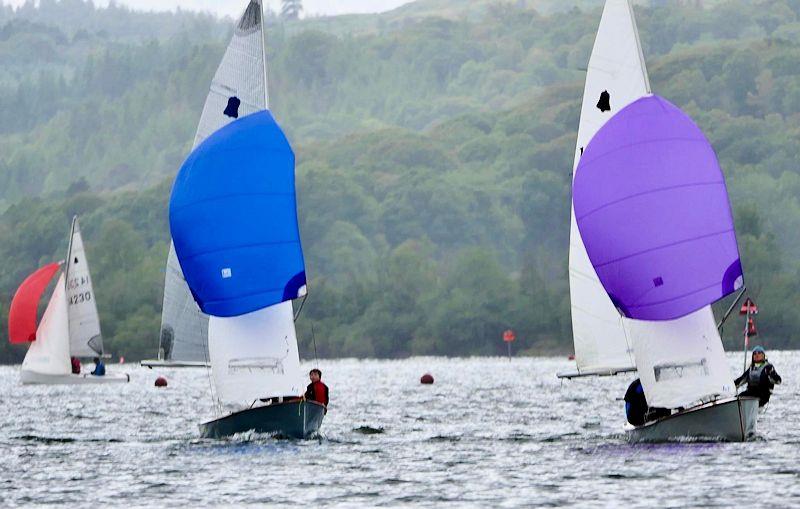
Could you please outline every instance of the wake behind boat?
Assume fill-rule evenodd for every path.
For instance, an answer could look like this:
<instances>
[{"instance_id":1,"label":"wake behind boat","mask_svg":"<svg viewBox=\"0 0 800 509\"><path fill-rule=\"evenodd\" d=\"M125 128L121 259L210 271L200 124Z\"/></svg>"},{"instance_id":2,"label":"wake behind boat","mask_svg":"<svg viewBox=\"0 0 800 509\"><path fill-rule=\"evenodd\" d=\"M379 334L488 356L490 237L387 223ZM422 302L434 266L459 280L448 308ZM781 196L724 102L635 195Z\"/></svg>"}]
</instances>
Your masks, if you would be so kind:
<instances>
[{"instance_id":1,"label":"wake behind boat","mask_svg":"<svg viewBox=\"0 0 800 509\"><path fill-rule=\"evenodd\" d=\"M291 146L268 108L264 15L261 1L250 0L234 31L234 35L213 80L200 121L194 147L177 176L170 201L170 226L173 242L168 261L161 339L162 360L172 363L209 363L212 377L215 418L200 425L202 436L218 438L252 430L297 438L307 438L318 431L324 415L325 406L298 398L303 389L292 301L306 296L305 266L299 235L295 189L295 158Z\"/></svg>"},{"instance_id":2,"label":"wake behind boat","mask_svg":"<svg viewBox=\"0 0 800 509\"><path fill-rule=\"evenodd\" d=\"M669 102L652 94L630 0L607 0L588 69L575 157L570 252L570 289L577 372L558 375L567 378L638 371L647 406L661 410L659 419L628 429L627 435L631 441L660 441L690 439L745 440L754 433L757 411L750 398L738 398L710 304L742 287L743 277L724 179L711 146L691 119Z\"/></svg>"},{"instance_id":3,"label":"wake behind boat","mask_svg":"<svg viewBox=\"0 0 800 509\"><path fill-rule=\"evenodd\" d=\"M80 366L78 357L103 358L103 343L93 289L77 216L72 223L67 259L63 262L49 264L37 270L24 281L15 294L9 311L9 341L13 344L30 344L21 369L21 383L26 384L96 384L129 382L129 375L105 373L102 377L84 373L75 373L73 362ZM40 324L36 323L38 305L42 295L54 277L63 267Z\"/></svg>"}]
</instances>

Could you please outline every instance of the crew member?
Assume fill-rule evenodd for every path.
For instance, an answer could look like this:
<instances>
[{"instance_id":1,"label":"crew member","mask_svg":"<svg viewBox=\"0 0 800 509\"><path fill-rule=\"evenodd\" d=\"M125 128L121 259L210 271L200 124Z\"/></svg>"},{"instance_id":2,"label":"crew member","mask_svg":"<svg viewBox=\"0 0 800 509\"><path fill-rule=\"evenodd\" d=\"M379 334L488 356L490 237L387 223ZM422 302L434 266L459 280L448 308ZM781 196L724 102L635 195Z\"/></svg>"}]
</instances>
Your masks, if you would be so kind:
<instances>
[{"instance_id":1,"label":"crew member","mask_svg":"<svg viewBox=\"0 0 800 509\"><path fill-rule=\"evenodd\" d=\"M96 356L93 360L95 364L95 368L91 373L91 375L98 376L105 376L106 373L105 366L101 359Z\"/></svg>"},{"instance_id":2,"label":"crew member","mask_svg":"<svg viewBox=\"0 0 800 509\"><path fill-rule=\"evenodd\" d=\"M653 407L649 407L644 394L644 390L640 380L637 377L630 385L624 397L627 421L634 426L640 426L651 420L656 420L671 415L671 410L665 408Z\"/></svg>"},{"instance_id":3,"label":"crew member","mask_svg":"<svg viewBox=\"0 0 800 509\"><path fill-rule=\"evenodd\" d=\"M72 356L70 360L71 360L71 370L72 374L80 374L81 370L81 365L80 360L76 357Z\"/></svg>"},{"instance_id":4,"label":"crew member","mask_svg":"<svg viewBox=\"0 0 800 509\"><path fill-rule=\"evenodd\" d=\"M781 384L782 380L771 363L767 360L765 351L762 347L758 346L752 350L751 364L740 377L735 380L737 388L746 383L747 389L739 395L744 396L759 397L759 406L764 406L770 399L774 385Z\"/></svg>"},{"instance_id":5,"label":"crew member","mask_svg":"<svg viewBox=\"0 0 800 509\"><path fill-rule=\"evenodd\" d=\"M646 421L646 416L648 407L641 382L637 377L629 386L624 397L626 416L629 423L635 426L643 425Z\"/></svg>"},{"instance_id":6,"label":"crew member","mask_svg":"<svg viewBox=\"0 0 800 509\"><path fill-rule=\"evenodd\" d=\"M321 380L322 375L321 370L314 368L309 373L311 383L307 387L305 398L308 400L318 402L322 404L327 408L329 401L329 388Z\"/></svg>"}]
</instances>

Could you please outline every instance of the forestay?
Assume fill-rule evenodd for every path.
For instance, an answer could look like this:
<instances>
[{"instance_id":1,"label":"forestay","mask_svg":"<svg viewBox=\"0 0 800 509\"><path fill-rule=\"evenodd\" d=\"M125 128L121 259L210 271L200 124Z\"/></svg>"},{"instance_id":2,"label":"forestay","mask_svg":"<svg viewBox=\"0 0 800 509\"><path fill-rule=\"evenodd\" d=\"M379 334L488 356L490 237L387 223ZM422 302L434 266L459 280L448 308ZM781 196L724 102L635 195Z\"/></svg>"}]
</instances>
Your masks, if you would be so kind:
<instances>
[{"instance_id":1,"label":"forestay","mask_svg":"<svg viewBox=\"0 0 800 509\"><path fill-rule=\"evenodd\" d=\"M71 373L71 369L69 349L69 334L68 315L64 273L59 278L36 333L36 340L32 342L22 364L22 370L49 375L63 375Z\"/></svg>"},{"instance_id":2,"label":"forestay","mask_svg":"<svg viewBox=\"0 0 800 509\"><path fill-rule=\"evenodd\" d=\"M209 324L209 353L217 400L224 411L234 411L249 407L263 398L301 395L303 389L291 301L232 318L211 317Z\"/></svg>"},{"instance_id":3,"label":"forestay","mask_svg":"<svg viewBox=\"0 0 800 509\"><path fill-rule=\"evenodd\" d=\"M653 322L647 321L625 320L632 338L638 371L648 405L655 407L671 408L686 407L698 401L735 395L733 380L711 309L706 307L700 311L678 320Z\"/></svg>"},{"instance_id":4,"label":"forestay","mask_svg":"<svg viewBox=\"0 0 800 509\"><path fill-rule=\"evenodd\" d=\"M235 119L267 108L267 90L261 5L258 0L252 0L237 23L230 43L212 81L197 131L193 147L194 149L211 134ZM183 276L180 265L171 244L167 262L161 330L161 349L166 360L198 362L207 360L207 339L208 317L199 310L193 299Z\"/></svg>"},{"instance_id":5,"label":"forestay","mask_svg":"<svg viewBox=\"0 0 800 509\"><path fill-rule=\"evenodd\" d=\"M650 88L632 7L628 0L607 0L588 67L573 169L577 169L582 152L597 131L619 110L648 93ZM580 372L594 372L630 368L634 363L630 345L622 319L602 286L588 257L572 213L570 231L569 276L573 334L577 367Z\"/></svg>"},{"instance_id":6,"label":"forestay","mask_svg":"<svg viewBox=\"0 0 800 509\"><path fill-rule=\"evenodd\" d=\"M68 309L70 348L70 355L80 357L91 357L103 354L103 344L97 307L87 260L77 217L72 222L70 242L67 259L65 263L66 281L66 294Z\"/></svg>"}]
</instances>

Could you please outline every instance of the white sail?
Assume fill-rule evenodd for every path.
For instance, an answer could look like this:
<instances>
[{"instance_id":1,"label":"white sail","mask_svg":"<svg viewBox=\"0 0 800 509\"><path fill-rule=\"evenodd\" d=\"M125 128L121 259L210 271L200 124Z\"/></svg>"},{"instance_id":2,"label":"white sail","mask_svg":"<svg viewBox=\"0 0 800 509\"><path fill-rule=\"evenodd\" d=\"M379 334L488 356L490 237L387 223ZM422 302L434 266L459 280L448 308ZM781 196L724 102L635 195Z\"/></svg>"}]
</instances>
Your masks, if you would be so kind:
<instances>
[{"instance_id":1,"label":"white sail","mask_svg":"<svg viewBox=\"0 0 800 509\"><path fill-rule=\"evenodd\" d=\"M58 280L36 333L36 340L31 343L22 365L22 370L47 375L67 375L71 373L69 334L67 302L65 290L65 278L63 272Z\"/></svg>"},{"instance_id":2,"label":"white sail","mask_svg":"<svg viewBox=\"0 0 800 509\"><path fill-rule=\"evenodd\" d=\"M253 403L264 398L301 395L304 388L301 371L291 302L285 302L245 315L231 318L209 317L209 350L212 374L218 402L223 410L234 411L251 407Z\"/></svg>"},{"instance_id":3,"label":"white sail","mask_svg":"<svg viewBox=\"0 0 800 509\"><path fill-rule=\"evenodd\" d=\"M669 408L685 407L698 401L735 395L735 386L711 309L707 307L702 310L677 320L656 322L648 321L626 320L626 325L632 337L638 373L644 389L645 396L649 406Z\"/></svg>"},{"instance_id":4,"label":"white sail","mask_svg":"<svg viewBox=\"0 0 800 509\"><path fill-rule=\"evenodd\" d=\"M211 134L235 119L267 108L266 61L261 6L259 0L251 0L237 24L231 41L212 81L198 127L194 143L195 148ZM161 329L161 352L166 360L198 362L207 360L207 341L208 317L199 310L185 281L172 244L171 245L167 263Z\"/></svg>"},{"instance_id":5,"label":"white sail","mask_svg":"<svg viewBox=\"0 0 800 509\"><path fill-rule=\"evenodd\" d=\"M65 264L66 280L66 295L68 306L70 354L77 357L91 357L103 354L103 344L97 307L87 260L77 217L72 222L70 246Z\"/></svg>"},{"instance_id":6,"label":"white sail","mask_svg":"<svg viewBox=\"0 0 800 509\"><path fill-rule=\"evenodd\" d=\"M632 7L629 0L608 0L605 5L588 68L583 99L573 171L576 170L583 150L598 131L617 111L650 92L649 82ZM589 372L631 368L634 363L629 340L621 317L602 286L590 261L578 230L573 211L571 218L570 235L569 274L572 321L576 362L579 372Z\"/></svg>"}]
</instances>

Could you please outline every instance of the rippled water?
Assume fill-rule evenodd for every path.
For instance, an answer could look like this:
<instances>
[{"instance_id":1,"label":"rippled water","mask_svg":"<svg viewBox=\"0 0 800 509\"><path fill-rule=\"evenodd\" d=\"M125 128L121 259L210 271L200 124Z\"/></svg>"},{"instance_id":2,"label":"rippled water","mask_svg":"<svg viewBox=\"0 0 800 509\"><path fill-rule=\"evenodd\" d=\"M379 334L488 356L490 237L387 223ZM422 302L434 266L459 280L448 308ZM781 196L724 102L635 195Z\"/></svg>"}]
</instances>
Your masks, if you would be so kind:
<instances>
[{"instance_id":1,"label":"rippled water","mask_svg":"<svg viewBox=\"0 0 800 509\"><path fill-rule=\"evenodd\" d=\"M0 418L0 504L157 505L209 505L388 506L392 505L509 507L516 506L734 506L773 503L780 507L800 504L800 428L798 424L798 352L775 352L769 356L785 380L759 423L758 440L748 443L628 445L620 435L623 423L621 396L632 376L560 382L553 373L571 366L565 359L421 358L399 361L320 361L333 400L319 440L282 441L263 436L243 436L227 441L198 439L197 423L210 416L209 380L204 369L153 371L133 366L110 367L131 372L132 382L123 386L48 387L20 386L16 367L0 367L3 412ZM152 387L157 374L166 374L171 384L166 390ZM437 378L434 386L419 385L419 376L429 371ZM731 365L741 366L741 355L731 356Z\"/></svg>"}]
</instances>

